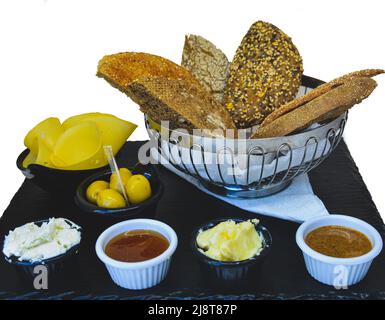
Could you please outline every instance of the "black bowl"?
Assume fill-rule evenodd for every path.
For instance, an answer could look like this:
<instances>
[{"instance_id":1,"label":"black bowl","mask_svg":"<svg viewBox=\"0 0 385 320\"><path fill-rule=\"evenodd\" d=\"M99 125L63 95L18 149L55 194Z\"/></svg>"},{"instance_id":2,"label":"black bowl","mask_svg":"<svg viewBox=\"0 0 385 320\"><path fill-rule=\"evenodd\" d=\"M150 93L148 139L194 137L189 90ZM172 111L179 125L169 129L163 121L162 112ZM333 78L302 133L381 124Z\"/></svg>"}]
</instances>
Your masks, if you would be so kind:
<instances>
[{"instance_id":1,"label":"black bowl","mask_svg":"<svg viewBox=\"0 0 385 320\"><path fill-rule=\"evenodd\" d=\"M41 269L34 269L39 266L43 266L46 268L48 280L48 288L52 285L56 285L66 281L77 268L77 258L81 242L72 247L65 253L45 260L33 262L25 261L19 261L15 256L7 257L3 254L5 260L13 266L20 277L24 284L30 287L33 287L35 278L41 273ZM42 223L50 221L48 219L36 221L34 223L40 226ZM83 237L83 231L80 227L81 237L81 241ZM4 246L4 238L3 241L1 248Z\"/></svg>"},{"instance_id":2,"label":"black bowl","mask_svg":"<svg viewBox=\"0 0 385 320\"><path fill-rule=\"evenodd\" d=\"M31 164L26 168L23 167L23 162L30 151L26 148L18 157L16 163L19 170L23 173L26 178L47 192L55 193L65 195L69 194L73 196L79 183L87 177L100 171L106 170L109 166L104 166L99 168L83 170L64 170L53 168L51 168L36 164Z\"/></svg>"},{"instance_id":3,"label":"black bowl","mask_svg":"<svg viewBox=\"0 0 385 320\"><path fill-rule=\"evenodd\" d=\"M210 258L200 251L196 241L197 236L200 231L209 229L215 226L221 222L231 220L237 223L246 221L249 219L229 218L222 218L213 220L202 226L201 226L194 231L191 243L193 252L198 259L200 264L202 275L207 283L214 287L220 287L229 289L238 287L250 282L253 279L257 279L260 273L262 264L270 250L272 243L272 237L269 231L263 226L258 223L255 227L258 233L262 235L263 243L263 248L259 255L245 260L232 262L220 261Z\"/></svg>"},{"instance_id":4,"label":"black bowl","mask_svg":"<svg viewBox=\"0 0 385 320\"><path fill-rule=\"evenodd\" d=\"M93 175L83 180L77 189L75 197L75 203L86 213L93 217L93 222L99 222L103 227L117 223L117 222L133 218L154 218L156 213L156 209L159 201L163 193L164 188L162 183L159 179L156 169L153 165L143 165L139 164L132 168L128 168L135 174L142 174L149 180L152 191L151 197L139 204L126 206L126 207L111 209L102 208L88 201L86 197L86 190L91 183L97 180L103 180L108 182L111 174L111 170L107 170Z\"/></svg>"}]
</instances>

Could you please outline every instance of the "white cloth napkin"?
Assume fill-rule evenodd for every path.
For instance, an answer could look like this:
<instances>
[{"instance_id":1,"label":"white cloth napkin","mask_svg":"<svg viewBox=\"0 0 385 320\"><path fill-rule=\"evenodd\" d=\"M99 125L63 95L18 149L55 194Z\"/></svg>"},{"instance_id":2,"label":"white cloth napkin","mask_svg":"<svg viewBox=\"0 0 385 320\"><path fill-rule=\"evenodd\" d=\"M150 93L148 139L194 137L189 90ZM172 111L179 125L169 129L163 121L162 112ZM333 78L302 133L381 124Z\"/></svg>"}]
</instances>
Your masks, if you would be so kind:
<instances>
[{"instance_id":1,"label":"white cloth napkin","mask_svg":"<svg viewBox=\"0 0 385 320\"><path fill-rule=\"evenodd\" d=\"M179 176L186 180L204 192L235 206L247 211L283 219L296 222L302 222L313 217L329 214L322 201L314 194L307 174L303 174L294 179L290 186L278 193L267 197L252 199L236 199L218 195L211 192L202 185L199 180L176 169L172 165L163 163L162 165Z\"/></svg>"}]
</instances>

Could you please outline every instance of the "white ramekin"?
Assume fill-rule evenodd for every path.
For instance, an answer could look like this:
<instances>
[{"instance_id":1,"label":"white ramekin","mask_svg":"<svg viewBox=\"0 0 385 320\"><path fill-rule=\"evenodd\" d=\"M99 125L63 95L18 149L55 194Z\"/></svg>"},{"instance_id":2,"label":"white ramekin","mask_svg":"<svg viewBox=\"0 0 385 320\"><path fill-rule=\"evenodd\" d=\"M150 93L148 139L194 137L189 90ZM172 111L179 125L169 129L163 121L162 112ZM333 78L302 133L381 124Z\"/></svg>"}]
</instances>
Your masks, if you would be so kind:
<instances>
[{"instance_id":1,"label":"white ramekin","mask_svg":"<svg viewBox=\"0 0 385 320\"><path fill-rule=\"evenodd\" d=\"M359 219L353 217L342 215L332 215L316 217L303 223L298 229L296 235L296 242L302 251L307 269L311 276L322 283L340 288L344 288L357 283L365 277L374 258L381 252L383 244L381 237L377 230L367 223ZM335 225L351 228L359 231L366 235L372 243L373 247L371 251L364 255L352 258L337 258L324 255L317 252L309 247L304 240L308 233L319 227Z\"/></svg>"},{"instance_id":2,"label":"white ramekin","mask_svg":"<svg viewBox=\"0 0 385 320\"><path fill-rule=\"evenodd\" d=\"M113 281L118 285L127 289L137 290L149 288L154 286L161 282L166 276L168 272L172 256L176 249L178 242L176 233L171 227L164 223L156 220L148 219L132 219L115 224L104 231L97 240L95 247L97 255L105 265ZM105 247L112 238L127 231L140 229L157 231L167 238L169 242L169 246L167 250L160 255L152 259L141 262L123 262L112 259L105 254Z\"/></svg>"}]
</instances>

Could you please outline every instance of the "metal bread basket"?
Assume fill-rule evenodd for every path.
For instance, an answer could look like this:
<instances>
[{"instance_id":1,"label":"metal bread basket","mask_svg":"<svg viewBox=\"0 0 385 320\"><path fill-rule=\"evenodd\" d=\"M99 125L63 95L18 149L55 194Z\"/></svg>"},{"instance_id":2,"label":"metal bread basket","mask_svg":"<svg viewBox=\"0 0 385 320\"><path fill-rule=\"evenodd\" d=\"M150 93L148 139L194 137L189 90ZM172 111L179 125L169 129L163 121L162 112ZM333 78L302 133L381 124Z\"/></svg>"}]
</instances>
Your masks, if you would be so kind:
<instances>
[{"instance_id":1,"label":"metal bread basket","mask_svg":"<svg viewBox=\"0 0 385 320\"><path fill-rule=\"evenodd\" d=\"M149 117L145 115L145 121L150 140L151 150L150 148L151 157L166 167L184 177L191 176L199 180L202 185L210 191L222 195L241 198L254 198L266 196L279 192L288 186L296 176L308 172L320 164L336 148L342 137L347 117L346 112L334 120L308 128L300 132L287 136L263 139L218 139L202 136L192 135L187 132L171 131L153 122ZM298 96L303 95L324 82L304 75Z\"/></svg>"}]
</instances>

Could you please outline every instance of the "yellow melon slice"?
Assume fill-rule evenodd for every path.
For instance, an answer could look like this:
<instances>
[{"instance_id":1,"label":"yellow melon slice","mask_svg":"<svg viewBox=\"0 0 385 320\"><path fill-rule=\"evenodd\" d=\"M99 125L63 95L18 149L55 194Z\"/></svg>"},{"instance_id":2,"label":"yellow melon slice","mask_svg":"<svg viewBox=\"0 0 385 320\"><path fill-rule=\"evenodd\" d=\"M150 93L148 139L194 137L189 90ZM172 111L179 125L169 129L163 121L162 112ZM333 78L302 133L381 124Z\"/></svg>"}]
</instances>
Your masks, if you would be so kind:
<instances>
[{"instance_id":1,"label":"yellow melon slice","mask_svg":"<svg viewBox=\"0 0 385 320\"><path fill-rule=\"evenodd\" d=\"M69 118L63 122L63 127L67 129L82 122L87 121L93 122L97 125L102 137L102 141L103 145L111 145L115 155L120 149L129 137L134 131L137 127L137 125L119 118L115 116L110 114L100 113L86 113L80 115L74 116Z\"/></svg>"},{"instance_id":2,"label":"yellow melon slice","mask_svg":"<svg viewBox=\"0 0 385 320\"><path fill-rule=\"evenodd\" d=\"M51 161L51 155L53 151L53 150L48 144L46 139L38 137L37 139L38 143L38 153L35 162L37 164L48 167L54 167L54 166Z\"/></svg>"},{"instance_id":3,"label":"yellow melon slice","mask_svg":"<svg viewBox=\"0 0 385 320\"><path fill-rule=\"evenodd\" d=\"M86 113L73 116L68 118L64 121L62 125L65 130L84 121L88 121L98 117L104 116L103 117L107 116L111 117L115 117L115 116L108 114L96 112L91 112L93 113Z\"/></svg>"},{"instance_id":4,"label":"yellow melon slice","mask_svg":"<svg viewBox=\"0 0 385 320\"><path fill-rule=\"evenodd\" d=\"M37 155L31 151L29 151L29 152L25 158L24 159L22 165L24 168L28 168L28 166L35 163L36 161Z\"/></svg>"},{"instance_id":5,"label":"yellow melon slice","mask_svg":"<svg viewBox=\"0 0 385 320\"><path fill-rule=\"evenodd\" d=\"M60 135L64 132L63 128L58 118L50 117L37 124L34 128L29 131L24 140L25 145L33 154L37 155L39 151L38 150L38 138L43 139L46 144L49 148L53 148Z\"/></svg>"},{"instance_id":6,"label":"yellow melon slice","mask_svg":"<svg viewBox=\"0 0 385 320\"><path fill-rule=\"evenodd\" d=\"M94 122L97 126L101 135L103 145L111 145L114 156L118 152L127 140L137 127L138 126L128 121L123 120L119 118L106 116L107 117L100 116L89 120Z\"/></svg>"},{"instance_id":7,"label":"yellow melon slice","mask_svg":"<svg viewBox=\"0 0 385 320\"><path fill-rule=\"evenodd\" d=\"M57 141L50 159L55 167L66 170L78 170L98 168L107 164L102 145L102 139L98 128L95 123L85 121L71 127L62 134Z\"/></svg>"}]
</instances>

